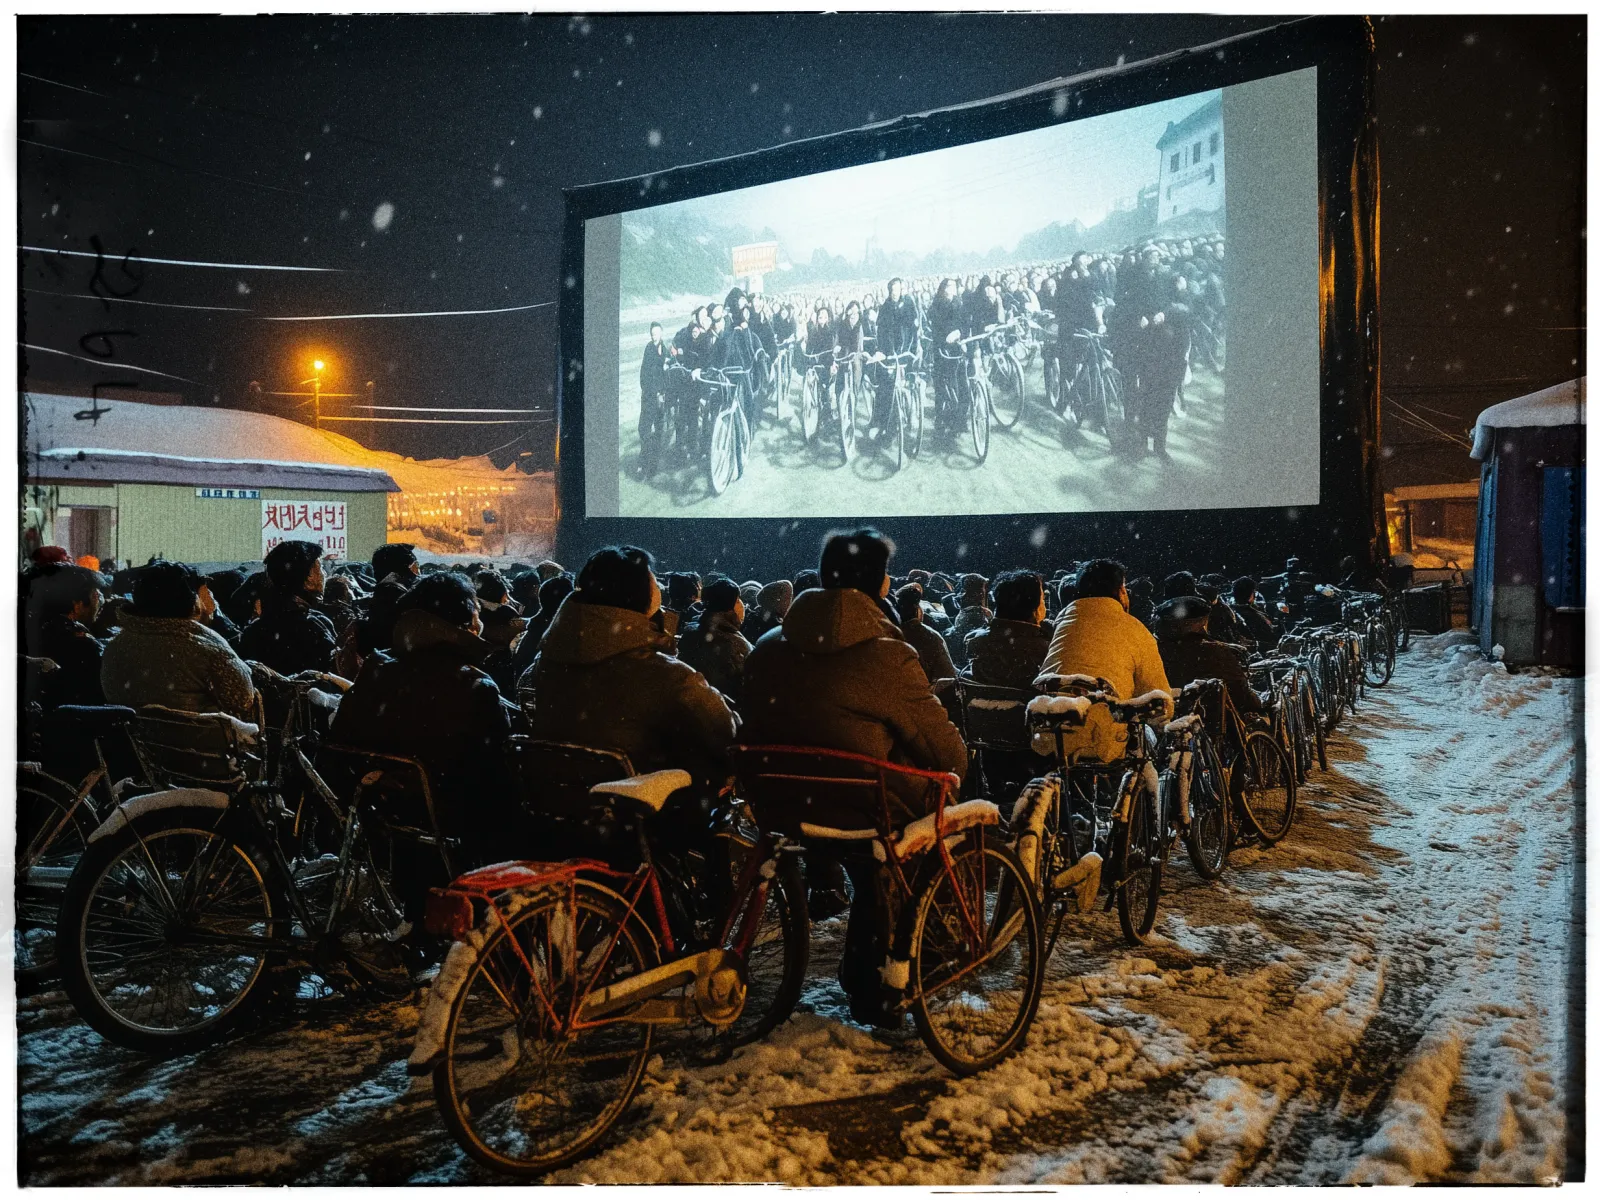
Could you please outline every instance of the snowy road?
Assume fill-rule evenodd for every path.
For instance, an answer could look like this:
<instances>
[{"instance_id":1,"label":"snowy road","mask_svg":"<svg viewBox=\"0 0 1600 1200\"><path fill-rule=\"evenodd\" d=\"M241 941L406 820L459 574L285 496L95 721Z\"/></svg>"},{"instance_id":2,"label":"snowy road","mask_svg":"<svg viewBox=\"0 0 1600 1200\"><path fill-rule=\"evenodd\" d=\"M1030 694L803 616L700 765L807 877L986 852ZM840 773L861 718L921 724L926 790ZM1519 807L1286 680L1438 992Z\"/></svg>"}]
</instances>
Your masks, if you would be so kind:
<instances>
[{"instance_id":1,"label":"snowy road","mask_svg":"<svg viewBox=\"0 0 1600 1200\"><path fill-rule=\"evenodd\" d=\"M935 1066L913 1034L878 1036L846 1022L829 969L842 926L822 924L804 1012L767 1041L716 1067L691 1069L659 1061L610 1147L560 1176L566 1182L786 1181L791 1183L1352 1182L1546 1182L1564 1171L1569 1028L1568 979L1584 930L1573 922L1578 681L1507 673L1479 660L1458 634L1415 642L1388 689L1373 694L1331 744L1331 772L1314 777L1290 840L1274 850L1236 852L1223 884L1206 886L1182 861L1170 877L1155 944L1133 952L1121 944L1113 917L1087 917L1076 941L1059 949L1026 1052L986 1076L957 1082ZM403 1073L414 1006L303 1010L297 1020L192 1058L154 1065L101 1042L55 992L20 1002L21 1181L38 1184L260 1181L277 1183L488 1182L443 1133L428 1092Z\"/></svg>"}]
</instances>

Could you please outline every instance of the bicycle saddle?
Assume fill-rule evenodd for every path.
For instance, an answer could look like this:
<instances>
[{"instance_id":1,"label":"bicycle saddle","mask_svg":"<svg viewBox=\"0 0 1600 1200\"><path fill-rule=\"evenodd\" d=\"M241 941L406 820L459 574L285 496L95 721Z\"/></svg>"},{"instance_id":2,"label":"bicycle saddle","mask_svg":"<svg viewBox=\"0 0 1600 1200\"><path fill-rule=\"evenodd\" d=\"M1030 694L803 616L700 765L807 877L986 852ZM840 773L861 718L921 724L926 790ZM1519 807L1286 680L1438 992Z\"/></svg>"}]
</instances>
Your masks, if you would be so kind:
<instances>
[{"instance_id":1,"label":"bicycle saddle","mask_svg":"<svg viewBox=\"0 0 1600 1200\"><path fill-rule=\"evenodd\" d=\"M1116 691L1109 682L1102 678L1088 676L1084 674L1068 674L1046 673L1038 676L1033 682L1035 690L1046 693L1081 693L1100 691L1112 696Z\"/></svg>"},{"instance_id":2,"label":"bicycle saddle","mask_svg":"<svg viewBox=\"0 0 1600 1200\"><path fill-rule=\"evenodd\" d=\"M1089 696L1047 695L1034 697L1028 702L1026 713L1028 723L1040 725L1082 726L1093 703Z\"/></svg>"},{"instance_id":3,"label":"bicycle saddle","mask_svg":"<svg viewBox=\"0 0 1600 1200\"><path fill-rule=\"evenodd\" d=\"M1172 697L1165 691L1153 690L1127 701L1108 700L1108 705L1114 719L1120 723L1127 723L1137 720L1149 721L1163 719L1172 709Z\"/></svg>"},{"instance_id":4,"label":"bicycle saddle","mask_svg":"<svg viewBox=\"0 0 1600 1200\"><path fill-rule=\"evenodd\" d=\"M692 784L692 778L687 771L679 769L669 769L644 774L624 779L595 784L589 789L591 793L626 798L641 804L654 812L660 812L668 797L673 793Z\"/></svg>"},{"instance_id":5,"label":"bicycle saddle","mask_svg":"<svg viewBox=\"0 0 1600 1200\"><path fill-rule=\"evenodd\" d=\"M99 737L121 730L134 720L137 714L134 709L124 706L95 706L63 705L54 710L51 719L65 729L90 737Z\"/></svg>"}]
</instances>

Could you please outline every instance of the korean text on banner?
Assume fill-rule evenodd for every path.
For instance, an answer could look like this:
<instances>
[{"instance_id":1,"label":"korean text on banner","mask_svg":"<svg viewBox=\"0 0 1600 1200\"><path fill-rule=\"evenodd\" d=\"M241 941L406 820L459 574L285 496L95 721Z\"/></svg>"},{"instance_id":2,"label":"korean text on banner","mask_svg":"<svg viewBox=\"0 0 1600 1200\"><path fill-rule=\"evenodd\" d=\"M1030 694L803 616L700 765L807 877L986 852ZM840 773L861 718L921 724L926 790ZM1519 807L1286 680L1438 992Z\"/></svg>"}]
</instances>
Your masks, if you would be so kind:
<instances>
[{"instance_id":1,"label":"korean text on banner","mask_svg":"<svg viewBox=\"0 0 1600 1200\"><path fill-rule=\"evenodd\" d=\"M319 543L324 547L324 557L344 559L348 553L347 524L347 506L345 502L310 500L262 500L262 556L282 541L301 540Z\"/></svg>"}]
</instances>

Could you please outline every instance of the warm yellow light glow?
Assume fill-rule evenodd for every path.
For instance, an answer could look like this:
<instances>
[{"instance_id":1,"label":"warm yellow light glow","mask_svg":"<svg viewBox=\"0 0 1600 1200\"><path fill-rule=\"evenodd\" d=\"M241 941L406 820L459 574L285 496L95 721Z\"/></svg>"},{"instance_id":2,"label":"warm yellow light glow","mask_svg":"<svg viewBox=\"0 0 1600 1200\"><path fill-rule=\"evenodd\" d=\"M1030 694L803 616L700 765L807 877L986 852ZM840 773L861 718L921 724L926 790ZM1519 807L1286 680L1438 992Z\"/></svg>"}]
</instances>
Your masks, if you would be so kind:
<instances>
[{"instance_id":1,"label":"warm yellow light glow","mask_svg":"<svg viewBox=\"0 0 1600 1200\"><path fill-rule=\"evenodd\" d=\"M325 364L323 360L318 359L313 362L313 367L315 371L320 372L324 370Z\"/></svg>"}]
</instances>

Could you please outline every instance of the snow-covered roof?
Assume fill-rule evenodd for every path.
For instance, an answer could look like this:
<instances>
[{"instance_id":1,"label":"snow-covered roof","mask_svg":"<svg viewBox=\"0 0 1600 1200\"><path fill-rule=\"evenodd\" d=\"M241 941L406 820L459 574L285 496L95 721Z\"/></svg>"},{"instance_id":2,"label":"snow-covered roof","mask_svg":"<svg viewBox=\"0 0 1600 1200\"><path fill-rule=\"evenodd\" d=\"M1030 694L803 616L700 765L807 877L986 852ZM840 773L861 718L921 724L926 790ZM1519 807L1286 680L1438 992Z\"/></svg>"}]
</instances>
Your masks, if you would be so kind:
<instances>
[{"instance_id":1,"label":"snow-covered roof","mask_svg":"<svg viewBox=\"0 0 1600 1200\"><path fill-rule=\"evenodd\" d=\"M1500 429L1539 427L1556 427L1586 424L1586 376L1491 406L1478 415L1473 435L1472 458L1481 461L1488 455L1492 442L1492 431Z\"/></svg>"},{"instance_id":2,"label":"snow-covered roof","mask_svg":"<svg viewBox=\"0 0 1600 1200\"><path fill-rule=\"evenodd\" d=\"M258 488L303 488L355 492L396 492L401 490L387 472L377 469L326 464L196 457L99 448L65 447L30 454L31 475L54 482L131 483Z\"/></svg>"},{"instance_id":3,"label":"snow-covered roof","mask_svg":"<svg viewBox=\"0 0 1600 1200\"><path fill-rule=\"evenodd\" d=\"M33 475L48 466L53 472L65 458L75 462L79 451L97 465L86 477L111 482L188 483L195 469L235 477L244 464L256 464L259 479L243 486L325 487L334 490L372 490L426 493L498 485L524 486L532 481L513 467L498 469L485 457L417 461L397 454L369 449L346 437L276 416L232 409L152 404L103 397L96 405L87 398L43 393L24 393L26 416L25 448ZM128 472L137 468L143 475L115 480L109 472ZM75 416L97 406L103 413L95 420ZM267 476L291 478L288 483L266 482Z\"/></svg>"}]
</instances>

